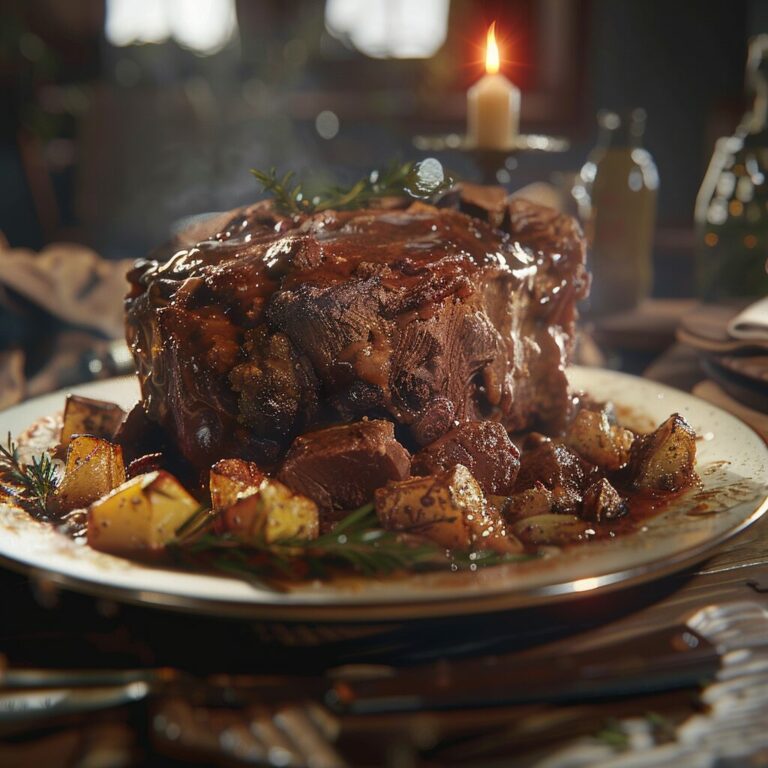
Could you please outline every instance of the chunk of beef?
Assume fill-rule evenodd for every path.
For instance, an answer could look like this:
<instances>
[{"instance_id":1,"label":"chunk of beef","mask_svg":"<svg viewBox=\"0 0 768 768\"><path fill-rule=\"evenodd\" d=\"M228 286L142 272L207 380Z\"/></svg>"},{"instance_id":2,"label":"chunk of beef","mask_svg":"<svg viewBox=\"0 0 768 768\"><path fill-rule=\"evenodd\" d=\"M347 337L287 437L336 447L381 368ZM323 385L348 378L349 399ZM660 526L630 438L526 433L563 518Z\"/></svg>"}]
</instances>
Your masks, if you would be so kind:
<instances>
[{"instance_id":1,"label":"chunk of beef","mask_svg":"<svg viewBox=\"0 0 768 768\"><path fill-rule=\"evenodd\" d=\"M372 500L375 489L383 485L389 480L403 480L410 475L410 454L395 438L393 424L385 420L367 420L322 429L302 435L292 443L277 477L293 490L313 499L323 513L353 509Z\"/></svg>"},{"instance_id":2,"label":"chunk of beef","mask_svg":"<svg viewBox=\"0 0 768 768\"><path fill-rule=\"evenodd\" d=\"M196 487L200 478L196 469L180 455L174 444L174 440L159 424L148 417L143 405L140 401L127 414L116 430L112 440L121 447L129 477L161 469L166 471Z\"/></svg>"},{"instance_id":3,"label":"chunk of beef","mask_svg":"<svg viewBox=\"0 0 768 768\"><path fill-rule=\"evenodd\" d=\"M163 449L168 442L167 436L157 422L150 419L147 415L143 404L139 402L130 409L116 429L113 439L122 449L124 460L128 463L145 455Z\"/></svg>"},{"instance_id":4,"label":"chunk of beef","mask_svg":"<svg viewBox=\"0 0 768 768\"><path fill-rule=\"evenodd\" d=\"M592 477L594 469L564 445L550 440L541 443L535 447L523 452L520 469L515 485L516 492L543 486L552 492L552 509L558 513L578 514L581 508L582 497Z\"/></svg>"},{"instance_id":5,"label":"chunk of beef","mask_svg":"<svg viewBox=\"0 0 768 768\"><path fill-rule=\"evenodd\" d=\"M481 185L469 182L459 182L438 201L438 205L454 207L471 216L488 222L495 227L501 227L506 211L507 193L504 187Z\"/></svg>"},{"instance_id":6,"label":"chunk of beef","mask_svg":"<svg viewBox=\"0 0 768 768\"><path fill-rule=\"evenodd\" d=\"M511 494L520 464L520 454L501 424L487 421L482 422L472 421L463 423L420 451L414 456L412 470L414 474L427 475L451 468L459 464L468 468L486 495L506 495Z\"/></svg>"}]
</instances>

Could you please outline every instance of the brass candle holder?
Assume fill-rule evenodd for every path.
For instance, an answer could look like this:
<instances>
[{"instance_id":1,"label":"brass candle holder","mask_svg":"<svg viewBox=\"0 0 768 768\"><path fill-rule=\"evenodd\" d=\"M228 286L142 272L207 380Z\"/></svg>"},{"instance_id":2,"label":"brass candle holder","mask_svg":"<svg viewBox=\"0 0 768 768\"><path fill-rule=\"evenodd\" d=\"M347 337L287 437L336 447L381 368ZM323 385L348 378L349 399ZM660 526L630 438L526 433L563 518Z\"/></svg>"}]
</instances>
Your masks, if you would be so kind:
<instances>
[{"instance_id":1,"label":"brass candle holder","mask_svg":"<svg viewBox=\"0 0 768 768\"><path fill-rule=\"evenodd\" d=\"M483 184L498 184L500 171L508 171L514 169L516 163L512 162L517 155L529 152L541 152L550 153L563 152L569 149L570 143L567 138L533 134L520 134L514 137L506 148L500 149L479 148L465 135L454 133L436 135L418 135L413 138L413 145L419 150L429 152L460 151L469 155L478 169Z\"/></svg>"}]
</instances>

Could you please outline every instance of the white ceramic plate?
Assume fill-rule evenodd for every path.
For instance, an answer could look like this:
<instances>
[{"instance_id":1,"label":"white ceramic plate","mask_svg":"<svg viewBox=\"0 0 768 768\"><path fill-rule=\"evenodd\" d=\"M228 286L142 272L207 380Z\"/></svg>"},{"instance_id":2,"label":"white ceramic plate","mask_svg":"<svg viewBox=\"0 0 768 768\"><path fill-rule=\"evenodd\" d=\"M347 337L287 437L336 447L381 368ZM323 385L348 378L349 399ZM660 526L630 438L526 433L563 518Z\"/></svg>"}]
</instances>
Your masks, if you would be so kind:
<instances>
[{"instance_id":1,"label":"white ceramic plate","mask_svg":"<svg viewBox=\"0 0 768 768\"><path fill-rule=\"evenodd\" d=\"M697 467L705 487L691 492L648 522L645 529L615 539L578 545L554 557L467 572L411 575L396 579L305 584L283 594L230 578L148 566L95 552L10 506L0 506L0 559L11 567L34 573L61 585L104 597L189 611L240 617L326 621L367 621L477 613L540 604L655 578L700 560L707 552L760 517L767 510L768 448L754 432L733 416L688 394L638 378L603 370L574 368L568 373L574 388L585 390L600 399L608 399L657 424L674 412L682 413L699 434ZM19 434L38 418L62 410L65 393L60 392L18 405L0 414L0 434ZM129 406L137 399L137 383L130 377L81 386L71 391Z\"/></svg>"}]
</instances>

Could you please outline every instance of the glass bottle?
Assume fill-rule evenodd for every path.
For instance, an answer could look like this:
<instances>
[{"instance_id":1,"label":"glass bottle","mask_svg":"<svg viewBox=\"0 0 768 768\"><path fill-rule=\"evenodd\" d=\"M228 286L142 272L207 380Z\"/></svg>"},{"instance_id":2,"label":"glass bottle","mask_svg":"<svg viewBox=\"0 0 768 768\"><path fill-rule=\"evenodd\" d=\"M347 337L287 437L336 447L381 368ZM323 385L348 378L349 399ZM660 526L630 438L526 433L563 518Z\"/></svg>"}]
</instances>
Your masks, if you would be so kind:
<instances>
[{"instance_id":1,"label":"glass bottle","mask_svg":"<svg viewBox=\"0 0 768 768\"><path fill-rule=\"evenodd\" d=\"M658 173L652 157L641 145L646 119L645 110L635 109L624 117L612 112L602 111L597 115L600 129L598 142L581 171L579 181L574 189L589 248L589 262L593 281L588 311L594 315L625 311L634 307L643 299L650 295L653 277L652 253L658 183Z\"/></svg>"},{"instance_id":2,"label":"glass bottle","mask_svg":"<svg viewBox=\"0 0 768 768\"><path fill-rule=\"evenodd\" d=\"M739 297L762 296L768 294L768 273L765 266L768 252L768 119L768 34L751 39L747 61L746 88L754 100L732 137L719 138L697 197L695 212L697 293L704 299L711 300Z\"/></svg>"}]
</instances>

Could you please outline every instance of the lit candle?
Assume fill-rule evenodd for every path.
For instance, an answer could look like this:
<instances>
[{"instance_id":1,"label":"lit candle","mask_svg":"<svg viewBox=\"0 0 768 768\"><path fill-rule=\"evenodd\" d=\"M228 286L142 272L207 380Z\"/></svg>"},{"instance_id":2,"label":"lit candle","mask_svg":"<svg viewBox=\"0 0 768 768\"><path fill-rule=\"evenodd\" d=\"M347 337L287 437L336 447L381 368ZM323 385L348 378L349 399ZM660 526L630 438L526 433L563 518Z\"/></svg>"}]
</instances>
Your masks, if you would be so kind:
<instances>
[{"instance_id":1,"label":"lit candle","mask_svg":"<svg viewBox=\"0 0 768 768\"><path fill-rule=\"evenodd\" d=\"M488 29L486 53L486 75L470 88L467 95L468 141L473 146L490 149L508 149L518 132L520 105L520 90L499 72L500 66L499 51L495 36L495 21Z\"/></svg>"}]
</instances>

